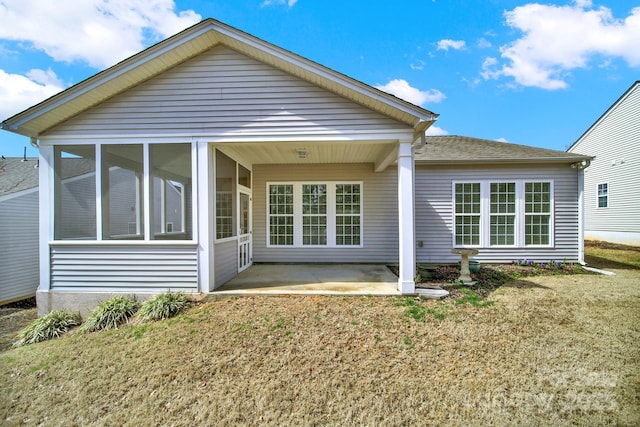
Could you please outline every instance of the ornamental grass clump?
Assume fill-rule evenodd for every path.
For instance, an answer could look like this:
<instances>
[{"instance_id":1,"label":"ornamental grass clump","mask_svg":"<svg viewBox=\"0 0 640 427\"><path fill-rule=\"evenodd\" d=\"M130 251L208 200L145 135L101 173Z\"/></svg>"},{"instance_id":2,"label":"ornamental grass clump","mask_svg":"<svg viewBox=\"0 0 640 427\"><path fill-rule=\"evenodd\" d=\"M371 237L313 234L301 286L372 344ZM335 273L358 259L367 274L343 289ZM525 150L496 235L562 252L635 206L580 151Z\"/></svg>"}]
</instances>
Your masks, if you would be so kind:
<instances>
[{"instance_id":1,"label":"ornamental grass clump","mask_svg":"<svg viewBox=\"0 0 640 427\"><path fill-rule=\"evenodd\" d=\"M54 310L46 315L37 319L28 327L21 331L19 340L14 344L18 346L31 344L47 340L58 337L74 326L80 325L81 321L79 314L64 310Z\"/></svg>"},{"instance_id":2,"label":"ornamental grass clump","mask_svg":"<svg viewBox=\"0 0 640 427\"><path fill-rule=\"evenodd\" d=\"M142 321L152 321L166 319L175 316L190 306L191 302L188 296L181 292L168 292L159 294L148 300L143 303L138 313L138 318Z\"/></svg>"},{"instance_id":3,"label":"ornamental grass clump","mask_svg":"<svg viewBox=\"0 0 640 427\"><path fill-rule=\"evenodd\" d=\"M93 311L82 326L81 330L85 332L92 332L107 329L113 329L126 322L135 314L139 307L139 303L135 299L124 296L117 296L105 301Z\"/></svg>"}]
</instances>

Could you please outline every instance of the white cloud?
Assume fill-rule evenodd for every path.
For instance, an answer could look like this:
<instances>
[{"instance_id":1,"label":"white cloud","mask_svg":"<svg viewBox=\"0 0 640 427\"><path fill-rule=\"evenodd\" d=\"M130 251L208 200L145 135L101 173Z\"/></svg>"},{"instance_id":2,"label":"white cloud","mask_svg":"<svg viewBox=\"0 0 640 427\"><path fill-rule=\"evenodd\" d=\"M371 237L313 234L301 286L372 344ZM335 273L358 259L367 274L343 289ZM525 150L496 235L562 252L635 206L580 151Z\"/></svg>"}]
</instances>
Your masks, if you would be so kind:
<instances>
[{"instance_id":1,"label":"white cloud","mask_svg":"<svg viewBox=\"0 0 640 427\"><path fill-rule=\"evenodd\" d=\"M34 69L28 72L26 76L15 74L9 74L0 69L0 98L2 101L0 104L0 120L3 120L29 107L38 103L62 90L65 86L51 69L47 70Z\"/></svg>"},{"instance_id":2,"label":"white cloud","mask_svg":"<svg viewBox=\"0 0 640 427\"><path fill-rule=\"evenodd\" d=\"M417 60L416 63L414 63L410 64L410 68L413 70L422 70L425 68L426 62L421 60Z\"/></svg>"},{"instance_id":3,"label":"white cloud","mask_svg":"<svg viewBox=\"0 0 640 427\"><path fill-rule=\"evenodd\" d=\"M450 50L448 49L460 50L464 48L466 44L464 40L458 40L444 39L437 42L437 50Z\"/></svg>"},{"instance_id":4,"label":"white cloud","mask_svg":"<svg viewBox=\"0 0 640 427\"><path fill-rule=\"evenodd\" d=\"M497 137L496 141L501 142L505 142L505 143L509 141L506 138L502 137L498 138Z\"/></svg>"},{"instance_id":5,"label":"white cloud","mask_svg":"<svg viewBox=\"0 0 640 427\"><path fill-rule=\"evenodd\" d=\"M561 6L532 3L521 6L505 13L506 22L509 27L519 30L523 33L522 37L500 48L502 62L483 63L482 75L486 79L491 78L508 77L513 78L517 84L553 90L567 87L566 79L571 70L589 67L594 58L602 59L621 58L633 67L640 67L640 50L637 45L640 38L640 7L634 8L624 20L614 18L610 9L605 7L592 8L591 0L576 0L574 5Z\"/></svg>"},{"instance_id":6,"label":"white cloud","mask_svg":"<svg viewBox=\"0 0 640 427\"><path fill-rule=\"evenodd\" d=\"M297 2L299 0L264 0L262 4L263 7L270 6L282 5L286 5L290 8L294 6Z\"/></svg>"},{"instance_id":7,"label":"white cloud","mask_svg":"<svg viewBox=\"0 0 640 427\"><path fill-rule=\"evenodd\" d=\"M426 134L428 136L438 136L447 135L450 133L449 132L437 126L433 125L427 129Z\"/></svg>"},{"instance_id":8,"label":"white cloud","mask_svg":"<svg viewBox=\"0 0 640 427\"><path fill-rule=\"evenodd\" d=\"M172 35L201 20L201 16L191 10L176 12L174 0L66 0L62 1L40 0L3 0L0 4L0 39L31 43L36 49L43 51L56 61L67 62L81 61L97 68L105 68L138 52L150 44Z\"/></svg>"},{"instance_id":9,"label":"white cloud","mask_svg":"<svg viewBox=\"0 0 640 427\"><path fill-rule=\"evenodd\" d=\"M422 106L427 103L438 103L447 97L439 90L433 89L426 91L422 91L409 85L408 81L401 79L394 79L383 85L376 85L377 88L407 101L416 105Z\"/></svg>"},{"instance_id":10,"label":"white cloud","mask_svg":"<svg viewBox=\"0 0 640 427\"><path fill-rule=\"evenodd\" d=\"M492 43L488 40L485 38L480 38L477 42L477 47L480 48L488 48L492 47Z\"/></svg>"}]
</instances>

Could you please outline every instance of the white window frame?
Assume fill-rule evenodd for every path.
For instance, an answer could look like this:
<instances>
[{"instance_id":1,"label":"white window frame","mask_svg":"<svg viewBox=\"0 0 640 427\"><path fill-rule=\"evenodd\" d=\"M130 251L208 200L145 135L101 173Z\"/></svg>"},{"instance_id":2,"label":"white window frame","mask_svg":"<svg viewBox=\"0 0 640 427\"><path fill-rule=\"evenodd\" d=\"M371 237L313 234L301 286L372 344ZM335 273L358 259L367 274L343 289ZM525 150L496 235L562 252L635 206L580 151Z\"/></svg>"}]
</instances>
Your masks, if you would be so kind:
<instances>
[{"instance_id":1,"label":"white window frame","mask_svg":"<svg viewBox=\"0 0 640 427\"><path fill-rule=\"evenodd\" d=\"M451 235L453 248L484 248L488 249L511 248L553 248L555 245L555 200L554 179L499 179L495 180L487 179L480 180L468 180L452 181L451 194ZM491 245L491 215L490 206L491 184L499 184L501 183L515 183L516 191L515 236L514 245ZM455 196L456 184L475 184L479 183L481 192L480 215L480 245L460 245L456 244L456 225ZM525 183L550 183L549 244L539 245L525 244L526 240L525 217Z\"/></svg>"},{"instance_id":2,"label":"white window frame","mask_svg":"<svg viewBox=\"0 0 640 427\"><path fill-rule=\"evenodd\" d=\"M363 181L270 181L266 183L265 191L266 197L266 246L269 248L306 248L310 249L327 248L362 248L364 240L364 224L363 220L364 216L364 188ZM327 211L326 215L327 221L327 245L303 245L302 185L327 185ZM360 186L360 243L357 245L336 245L336 185L353 185L355 184ZM294 222L293 245L272 245L270 242L270 210L269 197L271 185L289 185L293 186L293 218ZM354 214L349 216L359 216Z\"/></svg>"},{"instance_id":3,"label":"white window frame","mask_svg":"<svg viewBox=\"0 0 640 427\"><path fill-rule=\"evenodd\" d=\"M608 209L609 207L609 192L610 194L609 187L610 189L608 180L607 182L603 182L599 183L596 184L596 209ZM600 195L600 186L603 186L601 185L606 185L606 194L603 196ZM600 197L606 197L606 206L602 207L600 205Z\"/></svg>"},{"instance_id":4,"label":"white window frame","mask_svg":"<svg viewBox=\"0 0 640 427\"><path fill-rule=\"evenodd\" d=\"M483 193L483 186L481 181L454 181L452 184L452 216L453 214L452 223L452 242L454 247L459 248L478 248L483 246L483 214L485 210L483 204L484 204ZM456 184L480 184L480 209L479 213L456 213ZM456 221L458 216L470 216L479 217L479 240L477 245L464 245L466 244L459 245L456 241Z\"/></svg>"},{"instance_id":5,"label":"white window frame","mask_svg":"<svg viewBox=\"0 0 640 427\"><path fill-rule=\"evenodd\" d=\"M96 239L72 239L56 238L54 231L50 239L55 242L68 243L80 240L84 242L105 242L121 244L138 244L142 241L146 244L167 244L169 241L153 239L156 235L151 228L152 216L150 198L150 182L153 177L150 170L151 160L149 150L151 145L176 144L183 144L189 146L191 162L191 177L193 184L190 189L191 204L196 207L198 202L197 185L197 148L195 143L178 141L172 142L150 140L148 141L118 141L113 144L132 145L141 145L143 150L142 196L144 195L142 203L144 207L142 214L141 234L144 238L135 240L125 239L113 239L103 235L102 176L103 172L102 147L109 144L101 142L81 144L53 144L51 154L55 156L56 147L87 146L93 146L95 155L94 164L95 170L90 173L95 174L96 232ZM197 243L198 227L197 209L193 209L190 216L191 226L191 238L182 240L171 240L170 244L183 243ZM60 200L55 188L50 196L54 207L50 220L54 227L57 220ZM182 200L183 218L183 232L186 232L188 220L186 214L186 186L182 182L183 188ZM88 174L85 174L71 179L80 179ZM56 174L55 164L51 173ZM54 183L54 187L59 184ZM141 199L137 195L137 200Z\"/></svg>"}]
</instances>

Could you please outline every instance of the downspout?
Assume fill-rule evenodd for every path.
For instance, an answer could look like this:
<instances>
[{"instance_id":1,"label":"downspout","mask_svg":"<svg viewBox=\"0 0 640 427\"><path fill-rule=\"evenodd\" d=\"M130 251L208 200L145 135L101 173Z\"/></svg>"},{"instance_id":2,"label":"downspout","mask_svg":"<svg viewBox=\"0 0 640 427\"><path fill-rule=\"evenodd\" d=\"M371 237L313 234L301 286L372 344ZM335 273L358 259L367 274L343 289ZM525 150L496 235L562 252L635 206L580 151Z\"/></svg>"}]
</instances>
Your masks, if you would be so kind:
<instances>
[{"instance_id":1,"label":"downspout","mask_svg":"<svg viewBox=\"0 0 640 427\"><path fill-rule=\"evenodd\" d=\"M37 149L41 148L39 147L39 143L37 139L38 138L33 137L30 138L30 143L33 148Z\"/></svg>"}]
</instances>

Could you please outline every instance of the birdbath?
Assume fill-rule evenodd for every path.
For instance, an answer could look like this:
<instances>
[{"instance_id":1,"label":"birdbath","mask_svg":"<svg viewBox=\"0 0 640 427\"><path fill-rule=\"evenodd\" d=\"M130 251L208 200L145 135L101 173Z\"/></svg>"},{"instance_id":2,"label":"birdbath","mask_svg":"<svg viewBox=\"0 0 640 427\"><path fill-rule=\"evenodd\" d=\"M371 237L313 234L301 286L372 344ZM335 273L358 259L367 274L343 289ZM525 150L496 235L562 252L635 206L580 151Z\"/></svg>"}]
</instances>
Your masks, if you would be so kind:
<instances>
[{"instance_id":1,"label":"birdbath","mask_svg":"<svg viewBox=\"0 0 640 427\"><path fill-rule=\"evenodd\" d=\"M472 285L476 283L471 277L471 273L469 267L469 256L473 255L477 255L479 253L477 249L452 249L452 254L457 254L461 256L461 272L460 276L458 280L462 281L466 285Z\"/></svg>"}]
</instances>

